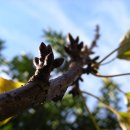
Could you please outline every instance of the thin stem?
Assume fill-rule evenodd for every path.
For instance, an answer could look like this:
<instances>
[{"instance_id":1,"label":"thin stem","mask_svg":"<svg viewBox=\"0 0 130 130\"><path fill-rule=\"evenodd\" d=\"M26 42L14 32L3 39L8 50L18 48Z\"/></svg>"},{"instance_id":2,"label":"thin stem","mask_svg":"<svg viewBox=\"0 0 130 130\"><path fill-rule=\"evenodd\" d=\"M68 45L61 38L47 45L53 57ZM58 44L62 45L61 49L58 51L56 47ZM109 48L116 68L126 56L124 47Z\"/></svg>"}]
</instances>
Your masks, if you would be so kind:
<instances>
[{"instance_id":1,"label":"thin stem","mask_svg":"<svg viewBox=\"0 0 130 130\"><path fill-rule=\"evenodd\" d=\"M120 122L120 117L119 113L116 109L112 107L108 104L103 101L98 97L90 93L85 91L81 91L81 92L86 94L92 97L93 97L102 103L104 107L111 111L112 112L117 116L117 118L119 121L120 126L122 129L123 130L123 128Z\"/></svg>"},{"instance_id":2,"label":"thin stem","mask_svg":"<svg viewBox=\"0 0 130 130\"><path fill-rule=\"evenodd\" d=\"M114 85L116 89L120 92L125 95L126 94L123 90L118 87ZM105 79L106 80L108 80L111 84L111 81L107 78L102 78L102 79L106 85Z\"/></svg>"},{"instance_id":3,"label":"thin stem","mask_svg":"<svg viewBox=\"0 0 130 130\"><path fill-rule=\"evenodd\" d=\"M100 64L110 56L118 50L120 50L118 49L122 46L120 46L114 50L106 56L100 61L97 63Z\"/></svg>"},{"instance_id":4,"label":"thin stem","mask_svg":"<svg viewBox=\"0 0 130 130\"><path fill-rule=\"evenodd\" d=\"M130 73L125 73L112 75L103 75L91 73L94 75L98 77L110 78L113 77L125 76L130 75Z\"/></svg>"},{"instance_id":5,"label":"thin stem","mask_svg":"<svg viewBox=\"0 0 130 130\"><path fill-rule=\"evenodd\" d=\"M116 57L112 59L111 60L104 63L100 64L100 66L108 64L112 62L116 59Z\"/></svg>"},{"instance_id":6,"label":"thin stem","mask_svg":"<svg viewBox=\"0 0 130 130\"><path fill-rule=\"evenodd\" d=\"M96 25L95 35L93 40L89 49L89 52L92 52L92 49L97 46L97 42L100 37L99 28L100 30L99 25Z\"/></svg>"},{"instance_id":7,"label":"thin stem","mask_svg":"<svg viewBox=\"0 0 130 130\"><path fill-rule=\"evenodd\" d=\"M81 92L86 94L96 99L102 103L104 107L105 107L114 113L118 116L118 112L112 107L103 101L98 97L94 95L91 93L85 91L81 91Z\"/></svg>"},{"instance_id":8,"label":"thin stem","mask_svg":"<svg viewBox=\"0 0 130 130\"><path fill-rule=\"evenodd\" d=\"M126 93L121 89L117 87L116 88L117 90L125 95Z\"/></svg>"},{"instance_id":9,"label":"thin stem","mask_svg":"<svg viewBox=\"0 0 130 130\"><path fill-rule=\"evenodd\" d=\"M95 98L101 102L103 101L98 97L95 95L93 95L93 94L86 91L81 91L81 92L86 94Z\"/></svg>"},{"instance_id":10,"label":"thin stem","mask_svg":"<svg viewBox=\"0 0 130 130\"><path fill-rule=\"evenodd\" d=\"M86 103L86 101L83 95L82 94L81 90L79 90L80 92L81 97L85 105L85 107L88 113L93 124L95 128L95 130L100 130L100 129L96 121L90 111Z\"/></svg>"}]
</instances>

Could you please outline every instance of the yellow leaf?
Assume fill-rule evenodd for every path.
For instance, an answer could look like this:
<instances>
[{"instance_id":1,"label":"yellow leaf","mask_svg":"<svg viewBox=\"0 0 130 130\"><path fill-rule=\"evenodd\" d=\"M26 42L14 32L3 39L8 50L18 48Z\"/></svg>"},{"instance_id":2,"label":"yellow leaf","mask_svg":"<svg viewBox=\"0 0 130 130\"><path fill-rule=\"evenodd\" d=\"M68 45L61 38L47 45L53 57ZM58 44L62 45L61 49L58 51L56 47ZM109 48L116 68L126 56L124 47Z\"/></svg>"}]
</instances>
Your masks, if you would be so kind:
<instances>
[{"instance_id":1,"label":"yellow leaf","mask_svg":"<svg viewBox=\"0 0 130 130\"><path fill-rule=\"evenodd\" d=\"M125 100L128 108L129 106L130 108L130 92L126 92L128 93L125 93Z\"/></svg>"},{"instance_id":2,"label":"yellow leaf","mask_svg":"<svg viewBox=\"0 0 130 130\"><path fill-rule=\"evenodd\" d=\"M130 130L130 113L128 112L118 112L119 116L119 122L122 129L123 130Z\"/></svg>"},{"instance_id":3,"label":"yellow leaf","mask_svg":"<svg viewBox=\"0 0 130 130\"><path fill-rule=\"evenodd\" d=\"M23 84L24 86L24 83L16 81L8 80L1 77L0 78L0 93L1 93L14 89L21 87Z\"/></svg>"},{"instance_id":4,"label":"yellow leaf","mask_svg":"<svg viewBox=\"0 0 130 130\"><path fill-rule=\"evenodd\" d=\"M0 121L0 126L1 126L9 122L12 118L13 117L10 117L2 121Z\"/></svg>"},{"instance_id":5,"label":"yellow leaf","mask_svg":"<svg viewBox=\"0 0 130 130\"><path fill-rule=\"evenodd\" d=\"M16 81L18 82L14 81L5 79L1 77L0 78L0 93L3 93L7 91L21 87L23 85L25 84L21 82ZM10 117L2 121L0 121L0 126L4 125L5 124L9 121L11 121L9 120L13 117Z\"/></svg>"},{"instance_id":6,"label":"yellow leaf","mask_svg":"<svg viewBox=\"0 0 130 130\"><path fill-rule=\"evenodd\" d=\"M128 31L123 37L120 43L120 48L119 48L117 57L121 59L128 60L130 60L130 30L128 30Z\"/></svg>"}]
</instances>

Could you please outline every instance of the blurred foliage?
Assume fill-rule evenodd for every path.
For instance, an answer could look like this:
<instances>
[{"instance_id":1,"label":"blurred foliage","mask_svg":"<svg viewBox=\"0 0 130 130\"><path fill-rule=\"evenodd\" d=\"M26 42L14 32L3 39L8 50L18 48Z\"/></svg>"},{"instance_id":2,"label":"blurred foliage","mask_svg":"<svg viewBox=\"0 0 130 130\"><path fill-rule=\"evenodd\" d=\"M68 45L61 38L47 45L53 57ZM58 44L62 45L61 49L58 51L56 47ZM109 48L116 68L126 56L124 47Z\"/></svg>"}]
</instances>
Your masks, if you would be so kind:
<instances>
[{"instance_id":1,"label":"blurred foliage","mask_svg":"<svg viewBox=\"0 0 130 130\"><path fill-rule=\"evenodd\" d=\"M4 41L0 39L0 64L1 66L4 62L4 57L2 53L2 52L5 48L4 44L5 42Z\"/></svg>"},{"instance_id":2,"label":"blurred foliage","mask_svg":"<svg viewBox=\"0 0 130 130\"><path fill-rule=\"evenodd\" d=\"M33 62L32 55L30 54L25 55L27 54L21 54L23 55L16 56L10 61L7 63L8 70L5 70L4 72L13 79L17 79L22 82L26 82L29 78L29 77L33 75L35 71L35 69L33 65Z\"/></svg>"},{"instance_id":3,"label":"blurred foliage","mask_svg":"<svg viewBox=\"0 0 130 130\"><path fill-rule=\"evenodd\" d=\"M82 103L78 103L76 102L81 102L81 100L82 99L78 98L73 99L72 96L66 96L62 102L59 102L55 104L52 102L45 103L45 104L40 107L34 108L36 109L32 108L30 109L23 114L19 115L19 118L15 118L12 123L11 121L8 125L10 125L13 130L15 129L20 130L42 130L43 128L47 130L73 130L85 128L89 121L89 118L87 121L86 118L88 118L83 105ZM93 128L93 125L90 126L88 126ZM5 127L7 127L6 125Z\"/></svg>"},{"instance_id":4,"label":"blurred foliage","mask_svg":"<svg viewBox=\"0 0 130 130\"><path fill-rule=\"evenodd\" d=\"M121 108L119 104L120 101L119 92L117 89L119 86L115 83L110 80L106 80L108 81L106 82L103 81L104 85L101 89L100 91L101 93L100 99L102 99L102 101L113 107L115 110L119 111ZM116 115L114 114L106 108L103 108L99 106L101 105L95 107L95 112L96 112L99 123L100 126L101 124L101 128L104 129L108 128L112 130L112 129L115 130L117 129L115 128L119 128L119 123L118 123ZM101 103L99 102L98 102L99 104Z\"/></svg>"},{"instance_id":5,"label":"blurred foliage","mask_svg":"<svg viewBox=\"0 0 130 130\"><path fill-rule=\"evenodd\" d=\"M52 48L62 57L66 58L66 54L64 50L64 46L66 45L66 35L65 37L62 33L58 33L55 31L50 30L48 31L44 30L44 35L43 35L47 42L51 44Z\"/></svg>"},{"instance_id":6,"label":"blurred foliage","mask_svg":"<svg viewBox=\"0 0 130 130\"><path fill-rule=\"evenodd\" d=\"M43 37L44 37L47 43L51 44L52 47L58 55L59 56L63 58L64 58L64 62L62 66L58 68L59 69L55 72L63 71L62 72L68 69L68 62L69 58L64 49L64 48L66 44L66 36L65 36L61 33L57 33L56 31L50 30L49 31L45 30L42 32L44 33Z\"/></svg>"},{"instance_id":7,"label":"blurred foliage","mask_svg":"<svg viewBox=\"0 0 130 130\"><path fill-rule=\"evenodd\" d=\"M72 97L72 95L67 94L61 102L54 103L52 102L46 102L46 103L36 107L30 108L22 113L15 117L5 125L1 126L0 130L43 130L41 129L50 130L95 130L94 126L90 118L90 114L86 111L85 107L85 103L83 103L82 99L80 96L74 97ZM15 56L11 61L10 61L5 65L9 68L4 72L7 74L13 79L16 79L25 83L34 72L34 68L32 62L32 56L29 54L26 55ZM99 125L102 130L120 130L119 124L116 117L113 113L108 110L101 107L99 101L96 102L94 108L92 111L92 114L96 121ZM64 47L66 42L65 39L66 41L65 35L64 37L62 33L57 33L57 32L50 30L52 31L44 31L44 36L48 42L52 45L58 55L63 57L66 61L66 65L65 63L58 71L62 72L67 68L68 62L67 56L64 51ZM104 81L100 92L101 98L102 100L106 102L110 105L115 109L120 110L119 102L120 103L119 93L120 92L115 89L119 86L111 81L107 83L105 82Z\"/></svg>"}]
</instances>

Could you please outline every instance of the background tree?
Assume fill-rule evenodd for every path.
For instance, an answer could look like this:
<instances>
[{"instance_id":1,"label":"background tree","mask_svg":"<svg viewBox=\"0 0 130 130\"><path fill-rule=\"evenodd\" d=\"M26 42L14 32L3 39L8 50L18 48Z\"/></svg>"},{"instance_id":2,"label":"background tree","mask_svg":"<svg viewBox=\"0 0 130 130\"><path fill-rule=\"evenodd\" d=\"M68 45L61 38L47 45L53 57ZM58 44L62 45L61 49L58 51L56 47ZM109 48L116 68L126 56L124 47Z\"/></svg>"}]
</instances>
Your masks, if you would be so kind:
<instances>
[{"instance_id":1,"label":"background tree","mask_svg":"<svg viewBox=\"0 0 130 130\"><path fill-rule=\"evenodd\" d=\"M4 58L5 59L2 52L3 51L5 47L4 44L5 42L4 41L0 39L0 64L1 66L4 62Z\"/></svg>"},{"instance_id":2,"label":"background tree","mask_svg":"<svg viewBox=\"0 0 130 130\"><path fill-rule=\"evenodd\" d=\"M119 130L120 128L119 123L115 115L107 109L103 109L100 105L100 101L97 101L95 108L90 114L90 110L86 109L86 104L89 100L90 99L86 100L87 95L82 96L77 87L77 86L73 85L69 87L71 87L72 88L70 93L65 96L61 102L46 102L46 103L36 107L30 108L23 113L20 114L5 125L1 126L1 130L33 130L49 129L52 130L78 130L82 129L91 130L95 130L95 126L94 122L91 117L93 117L99 126L100 129L110 129ZM12 79L16 79L20 81L26 82L30 76L34 73L34 68L32 62L32 56L29 54L25 55L16 56L10 61L5 65L9 68L6 71L6 73L9 74ZM55 50L59 57L60 56L61 56L65 58L65 62L62 67L60 67L58 71L55 71L54 75L58 72L62 73L67 68L68 64L68 57L65 52L63 48L64 48L66 41L65 42L66 38L62 33L58 33L54 31L50 30L48 31L44 31L44 36L49 44L51 44ZM103 101L109 105L112 105L114 109L120 110L120 104L119 91L117 91L118 85L111 81L107 83L103 81L101 92L100 90L102 102ZM95 41L94 40L93 43L93 47L95 43ZM80 83L78 87L80 87Z\"/></svg>"}]
</instances>

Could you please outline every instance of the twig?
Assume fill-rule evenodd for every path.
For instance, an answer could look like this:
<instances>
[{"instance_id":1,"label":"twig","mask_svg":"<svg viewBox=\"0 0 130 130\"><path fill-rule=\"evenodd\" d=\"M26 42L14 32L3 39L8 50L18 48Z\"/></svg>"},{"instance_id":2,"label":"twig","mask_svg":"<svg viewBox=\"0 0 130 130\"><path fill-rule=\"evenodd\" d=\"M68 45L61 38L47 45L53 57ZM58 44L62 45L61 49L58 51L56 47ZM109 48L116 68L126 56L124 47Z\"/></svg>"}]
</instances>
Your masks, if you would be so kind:
<instances>
[{"instance_id":1,"label":"twig","mask_svg":"<svg viewBox=\"0 0 130 130\"><path fill-rule=\"evenodd\" d=\"M116 61L116 57L112 59L111 60L101 64L99 65L102 66L108 64L114 61L115 59Z\"/></svg>"},{"instance_id":2,"label":"twig","mask_svg":"<svg viewBox=\"0 0 130 130\"><path fill-rule=\"evenodd\" d=\"M114 53L120 49L122 48L120 47L122 47L126 44L123 44L121 45L117 48L115 49L106 56L100 61L97 63L100 64L110 56Z\"/></svg>"},{"instance_id":3,"label":"twig","mask_svg":"<svg viewBox=\"0 0 130 130\"><path fill-rule=\"evenodd\" d=\"M76 62L71 68L60 76L56 78L49 81L49 84L44 83L40 82L30 82L23 86L17 89L0 94L0 121L5 119L11 116L13 116L17 114L22 112L24 110L35 105L37 105L41 103L43 103L47 100L51 100L57 96L59 96L67 89L70 84L81 75L82 71L82 65L78 65ZM48 92L47 90L48 88Z\"/></svg>"},{"instance_id":4,"label":"twig","mask_svg":"<svg viewBox=\"0 0 130 130\"><path fill-rule=\"evenodd\" d=\"M82 94L81 90L79 90L80 92L81 97L84 103L86 109L88 113L93 124L95 128L95 130L100 130L100 129L96 121L90 111L86 103L86 101L83 95Z\"/></svg>"},{"instance_id":5,"label":"twig","mask_svg":"<svg viewBox=\"0 0 130 130\"><path fill-rule=\"evenodd\" d=\"M111 80L108 79L110 78L104 78L103 76L102 80L103 80L105 84L108 83L108 82L112 84ZM121 89L115 85L114 85L116 89L120 92L125 95L126 93ZM107 83L106 81L107 79Z\"/></svg>"},{"instance_id":6,"label":"twig","mask_svg":"<svg viewBox=\"0 0 130 130\"><path fill-rule=\"evenodd\" d=\"M117 87L116 88L117 90L125 95L126 93L121 89Z\"/></svg>"},{"instance_id":7,"label":"twig","mask_svg":"<svg viewBox=\"0 0 130 130\"><path fill-rule=\"evenodd\" d=\"M108 75L103 75L92 73L94 75L98 77L99 77L103 78L102 77L106 78L117 77L122 76L126 76L130 75L130 73L124 73L120 74Z\"/></svg>"},{"instance_id":8,"label":"twig","mask_svg":"<svg viewBox=\"0 0 130 130\"><path fill-rule=\"evenodd\" d=\"M119 50L119 49L121 46L117 48L110 53L106 56L100 61L97 63L100 64L110 56L118 50Z\"/></svg>"},{"instance_id":9,"label":"twig","mask_svg":"<svg viewBox=\"0 0 130 130\"><path fill-rule=\"evenodd\" d=\"M100 31L99 25L96 25L95 34L94 38L89 49L90 52L92 52L93 48L97 46L97 42L100 36L99 29Z\"/></svg>"},{"instance_id":10,"label":"twig","mask_svg":"<svg viewBox=\"0 0 130 130\"><path fill-rule=\"evenodd\" d=\"M105 107L117 115L118 115L118 113L114 108L110 106L99 98L99 97L96 96L91 93L85 91L81 91L81 92L86 94L92 97L93 97L102 103L104 107Z\"/></svg>"}]
</instances>

